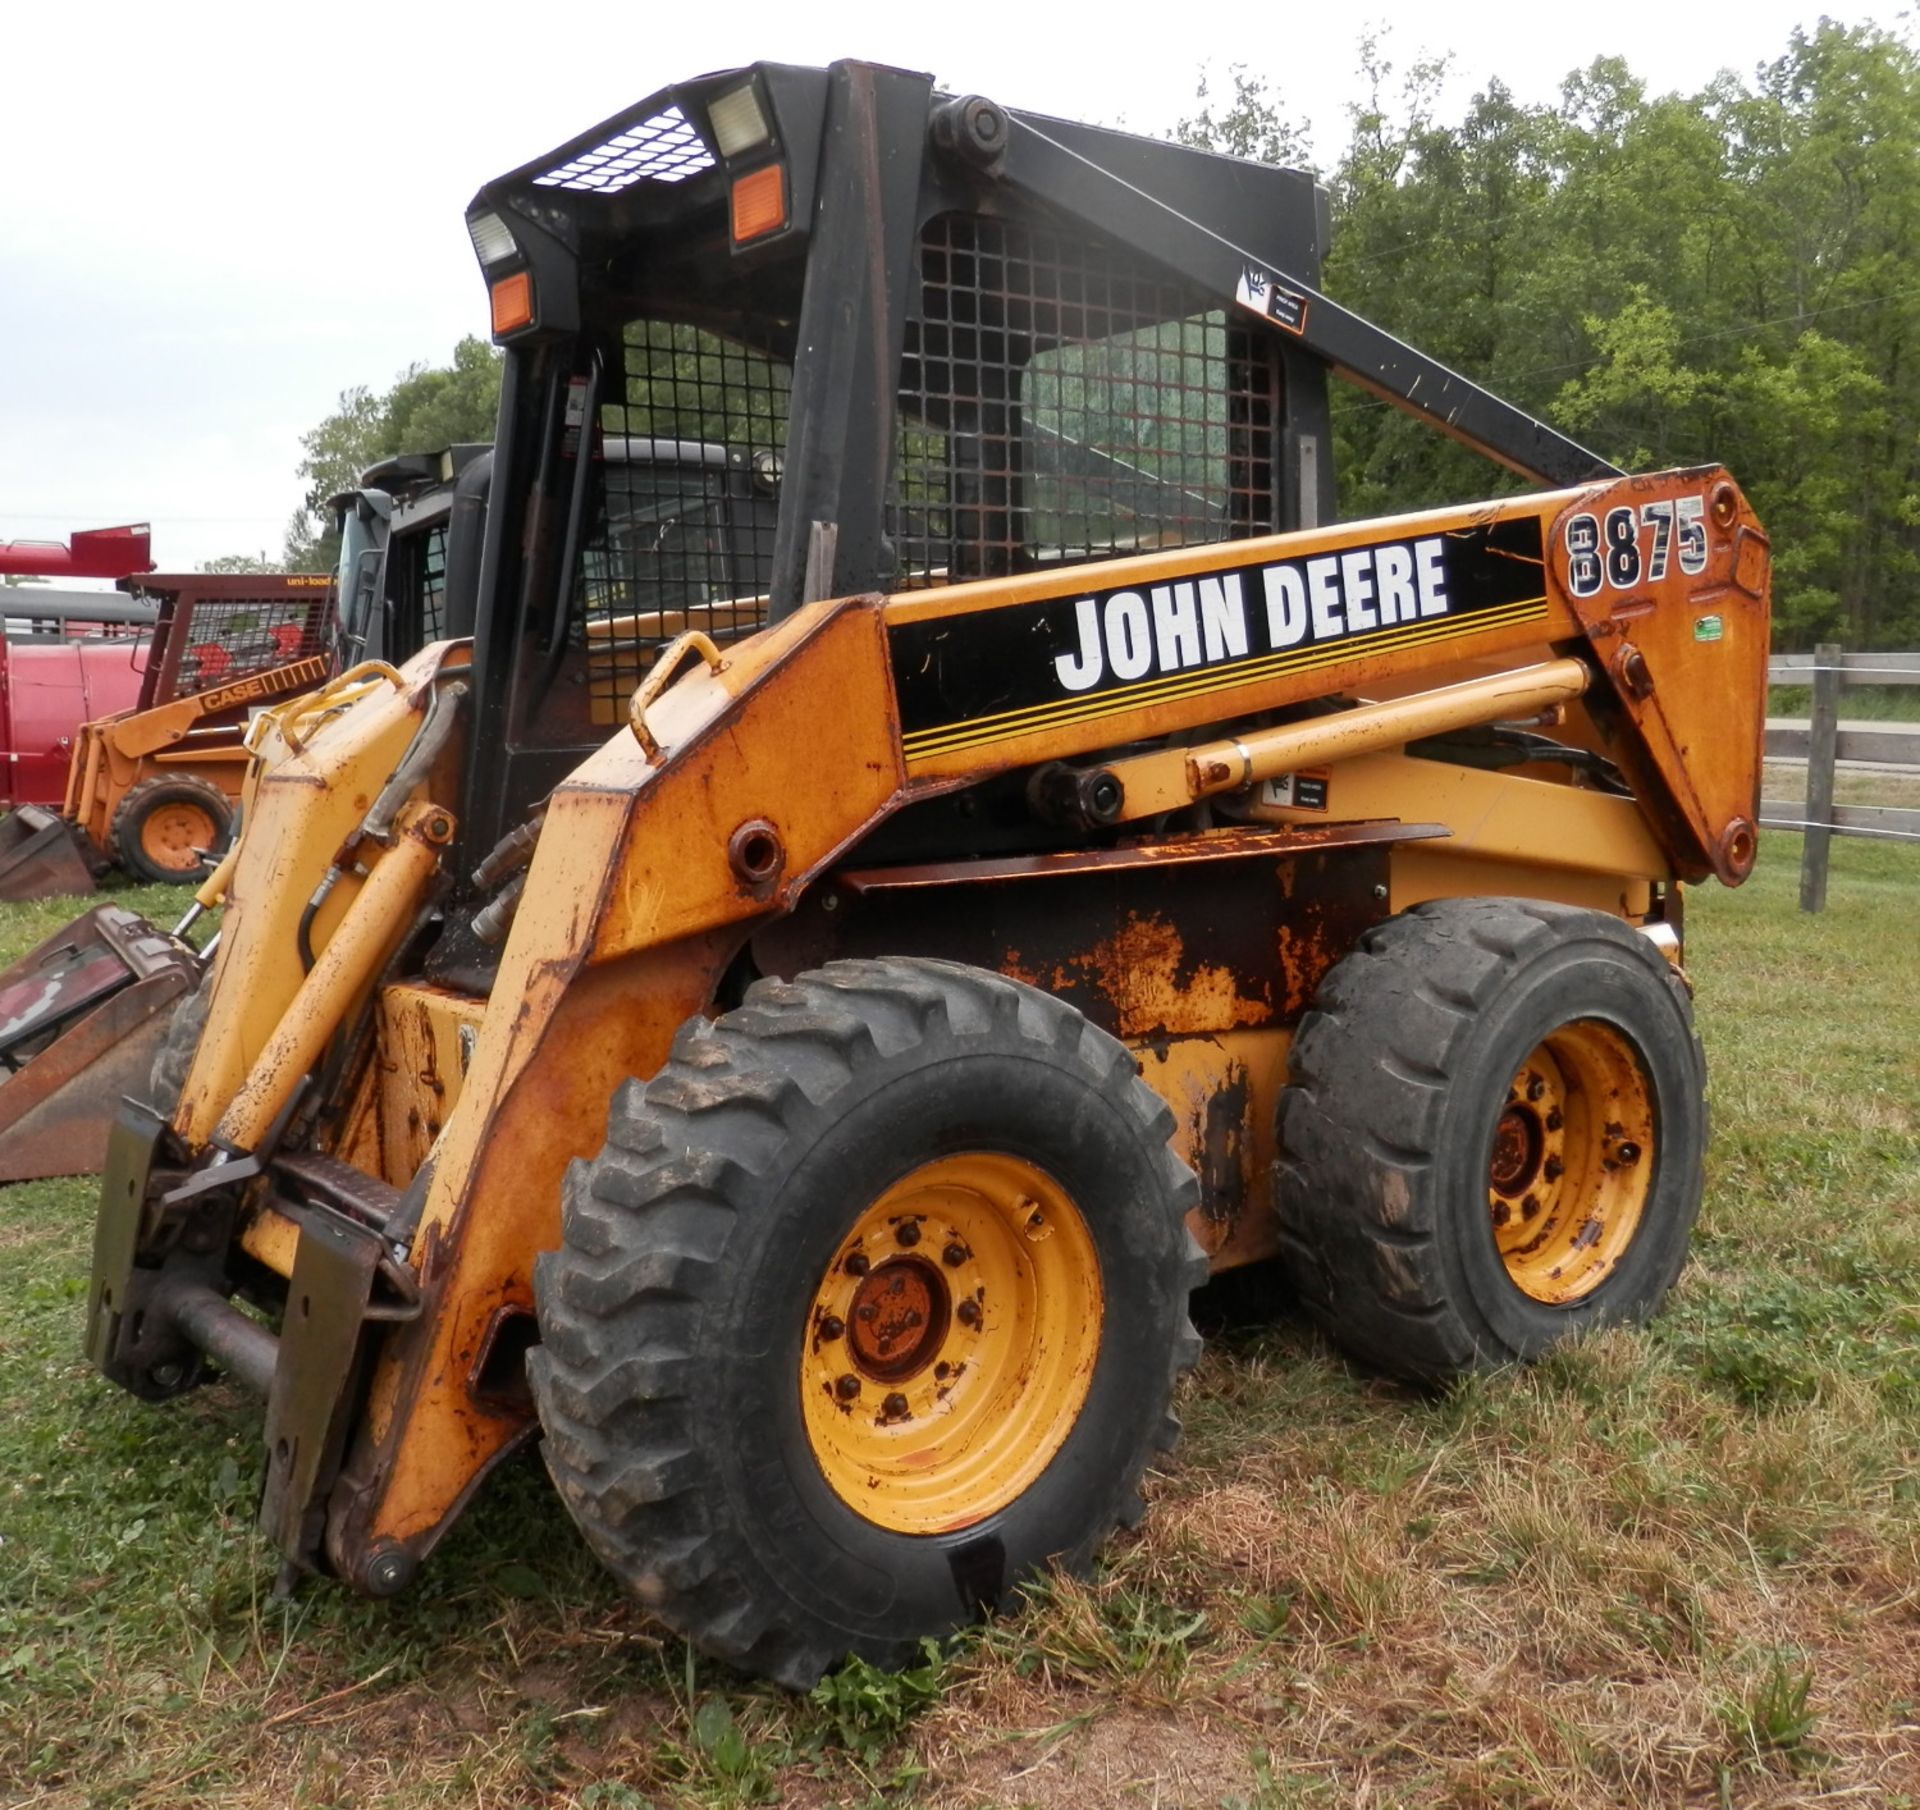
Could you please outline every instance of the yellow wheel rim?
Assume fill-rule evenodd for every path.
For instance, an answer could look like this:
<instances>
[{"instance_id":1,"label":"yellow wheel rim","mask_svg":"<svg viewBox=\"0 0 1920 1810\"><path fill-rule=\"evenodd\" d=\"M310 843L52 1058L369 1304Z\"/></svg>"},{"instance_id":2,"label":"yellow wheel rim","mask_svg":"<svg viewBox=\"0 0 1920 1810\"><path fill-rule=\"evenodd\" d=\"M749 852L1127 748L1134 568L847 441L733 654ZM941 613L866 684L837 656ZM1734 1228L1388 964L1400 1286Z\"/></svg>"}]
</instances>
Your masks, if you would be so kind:
<instances>
[{"instance_id":1,"label":"yellow wheel rim","mask_svg":"<svg viewBox=\"0 0 1920 1810\"><path fill-rule=\"evenodd\" d=\"M1509 1278L1528 1296L1547 1305L1567 1305L1591 1293L1611 1274L1641 1225L1654 1174L1655 1124L1650 1086L1632 1047L1616 1028L1596 1020L1576 1020L1555 1031L1536 1047L1514 1076L1492 1135L1488 1197L1495 1242Z\"/></svg>"},{"instance_id":2,"label":"yellow wheel rim","mask_svg":"<svg viewBox=\"0 0 1920 1810\"><path fill-rule=\"evenodd\" d=\"M1084 1220L1064 1190L1042 1170L1014 1156L975 1151L926 1164L902 1179L860 1214L814 1289L799 1381L806 1431L822 1476L840 1498L870 1522L895 1531L924 1535L966 1528L1005 1508L1039 1477L1065 1440L1084 1405L1099 1348L1103 1313L1099 1261Z\"/></svg>"}]
</instances>

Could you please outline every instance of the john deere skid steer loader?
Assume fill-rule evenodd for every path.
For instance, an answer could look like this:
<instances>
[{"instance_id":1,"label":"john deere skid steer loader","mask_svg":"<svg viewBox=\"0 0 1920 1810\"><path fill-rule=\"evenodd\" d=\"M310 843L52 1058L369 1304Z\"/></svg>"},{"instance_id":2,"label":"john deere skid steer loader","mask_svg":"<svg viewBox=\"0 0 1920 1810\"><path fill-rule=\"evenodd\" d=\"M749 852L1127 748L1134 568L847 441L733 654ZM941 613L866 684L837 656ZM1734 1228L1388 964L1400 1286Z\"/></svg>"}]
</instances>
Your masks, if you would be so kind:
<instances>
[{"instance_id":1,"label":"john deere skid steer loader","mask_svg":"<svg viewBox=\"0 0 1920 1810\"><path fill-rule=\"evenodd\" d=\"M200 1034L177 1108L123 1111L103 1186L86 1343L107 1377L160 1401L222 1372L265 1396L263 1523L288 1563L378 1595L402 1590L500 1459L533 1437L584 1536L643 1602L702 1649L798 1686L849 1652L886 1662L995 1604L1047 1562L1086 1565L1172 1437L1174 1383L1196 1354L1186 1297L1209 1272L1279 1252L1329 1334L1365 1360L1417 1379L1533 1356L1570 1332L1651 1313L1681 1267L1701 1187L1703 1070L1681 965L1681 885L1750 871L1767 635L1768 541L1721 468L1627 476L1320 295L1325 201L1308 177L935 93L927 77L852 63L822 71L759 64L673 86L479 192L468 219L506 360L473 638L358 671L270 717ZM1548 488L1385 520L1336 523L1327 408L1330 369ZM664 474L606 456L634 440L718 449Z\"/></svg>"}]
</instances>

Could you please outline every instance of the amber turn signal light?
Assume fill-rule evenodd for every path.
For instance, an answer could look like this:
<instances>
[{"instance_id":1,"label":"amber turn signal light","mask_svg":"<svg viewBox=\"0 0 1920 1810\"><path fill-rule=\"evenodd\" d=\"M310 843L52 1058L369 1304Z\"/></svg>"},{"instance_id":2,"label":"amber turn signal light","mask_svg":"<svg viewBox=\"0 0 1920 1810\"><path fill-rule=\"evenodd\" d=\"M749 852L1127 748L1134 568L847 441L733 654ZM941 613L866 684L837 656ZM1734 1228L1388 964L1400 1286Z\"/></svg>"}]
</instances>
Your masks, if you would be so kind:
<instances>
[{"instance_id":1,"label":"amber turn signal light","mask_svg":"<svg viewBox=\"0 0 1920 1810\"><path fill-rule=\"evenodd\" d=\"M731 233L735 244L745 243L780 229L787 224L787 198L783 165L775 162L736 179L731 187Z\"/></svg>"},{"instance_id":2,"label":"amber turn signal light","mask_svg":"<svg viewBox=\"0 0 1920 1810\"><path fill-rule=\"evenodd\" d=\"M522 271L511 274L492 285L490 290L492 334L499 337L530 324L534 318L530 272Z\"/></svg>"}]
</instances>

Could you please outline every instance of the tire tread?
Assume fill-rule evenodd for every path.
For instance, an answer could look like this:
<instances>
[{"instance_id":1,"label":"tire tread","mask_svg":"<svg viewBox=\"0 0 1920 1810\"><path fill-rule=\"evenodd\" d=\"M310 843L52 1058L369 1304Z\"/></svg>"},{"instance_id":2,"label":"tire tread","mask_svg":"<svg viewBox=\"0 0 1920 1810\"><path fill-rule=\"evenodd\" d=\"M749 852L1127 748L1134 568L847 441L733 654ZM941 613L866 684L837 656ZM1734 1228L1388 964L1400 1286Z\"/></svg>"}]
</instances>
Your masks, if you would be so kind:
<instances>
[{"instance_id":1,"label":"tire tread","mask_svg":"<svg viewBox=\"0 0 1920 1810\"><path fill-rule=\"evenodd\" d=\"M1175 1127L1168 1107L1143 1083L1130 1053L1068 1005L999 975L927 959L840 961L792 980L758 980L732 1013L683 1026L659 1075L617 1090L601 1155L569 1167L563 1192L564 1245L539 1257L533 1274L543 1341L528 1357L550 1474L592 1547L655 1614L703 1650L795 1688L806 1688L850 1650L881 1665L909 1660L914 1639L852 1639L806 1623L784 1599L769 1601L741 1529L732 1525L712 1455L688 1432L702 1321L722 1293L728 1248L742 1231L748 1185L825 1102L924 1038L1013 1034L1079 1069L1090 1086L1121 1100L1146 1137L1162 1145L1158 1168L1171 1213L1166 1263L1183 1301L1165 1372L1165 1402L1149 1407L1147 1447L1165 1450L1178 1428L1165 1406L1201 1348L1184 1311L1184 1293L1206 1279L1208 1261L1183 1224L1198 1199L1198 1181L1165 1143ZM1090 1510L1085 1552L1137 1513L1137 1473L1110 1478Z\"/></svg>"},{"instance_id":2,"label":"tire tread","mask_svg":"<svg viewBox=\"0 0 1920 1810\"><path fill-rule=\"evenodd\" d=\"M1473 1029L1519 966L1572 939L1591 938L1623 952L1672 991L1681 1013L1693 1075L1704 1085L1704 1058L1682 981L1642 934L1607 914L1546 901L1480 898L1436 900L1416 906L1371 929L1329 973L1294 1037L1280 1110L1275 1185L1282 1253L1306 1311L1337 1344L1371 1368L1427 1384L1521 1354L1501 1348L1440 1280L1440 1228L1432 1195L1442 1179L1442 1117Z\"/></svg>"}]
</instances>

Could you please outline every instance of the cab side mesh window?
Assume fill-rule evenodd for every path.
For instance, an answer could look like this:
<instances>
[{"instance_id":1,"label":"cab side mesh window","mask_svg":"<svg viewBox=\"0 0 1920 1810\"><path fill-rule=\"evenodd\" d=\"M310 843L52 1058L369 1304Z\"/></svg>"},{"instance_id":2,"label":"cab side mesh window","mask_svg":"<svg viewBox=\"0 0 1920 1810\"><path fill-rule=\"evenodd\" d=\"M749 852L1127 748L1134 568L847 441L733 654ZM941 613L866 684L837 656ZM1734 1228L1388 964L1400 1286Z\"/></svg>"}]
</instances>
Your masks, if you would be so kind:
<instances>
[{"instance_id":1,"label":"cab side mesh window","mask_svg":"<svg viewBox=\"0 0 1920 1810\"><path fill-rule=\"evenodd\" d=\"M275 591L256 596L182 597L169 637L178 643L177 665L168 647L164 662L173 672L170 696L183 696L218 688L326 651L332 592L327 581L317 578L291 581L274 578ZM142 708L167 700L158 694L159 663L143 689Z\"/></svg>"},{"instance_id":2,"label":"cab side mesh window","mask_svg":"<svg viewBox=\"0 0 1920 1810\"><path fill-rule=\"evenodd\" d=\"M703 328L652 321L630 323L624 334L623 398L600 409L604 471L600 507L583 555L575 622L586 647L593 721L620 721L631 693L662 648L685 629L698 628L719 642L757 630L764 623L773 549L774 487L786 437L792 373L784 363Z\"/></svg>"},{"instance_id":3,"label":"cab side mesh window","mask_svg":"<svg viewBox=\"0 0 1920 1810\"><path fill-rule=\"evenodd\" d=\"M920 315L907 323L895 476L888 518L902 586L915 586L1272 531L1276 519L1274 437L1279 416L1278 371L1263 341L1206 306L1206 297L1131 252L1080 232L950 213L928 222L920 246Z\"/></svg>"},{"instance_id":4,"label":"cab side mesh window","mask_svg":"<svg viewBox=\"0 0 1920 1810\"><path fill-rule=\"evenodd\" d=\"M422 552L419 576L420 592L419 620L421 646L445 637L446 529L444 524L437 524L428 531Z\"/></svg>"}]
</instances>

